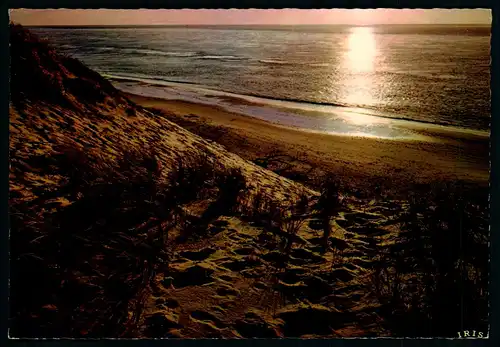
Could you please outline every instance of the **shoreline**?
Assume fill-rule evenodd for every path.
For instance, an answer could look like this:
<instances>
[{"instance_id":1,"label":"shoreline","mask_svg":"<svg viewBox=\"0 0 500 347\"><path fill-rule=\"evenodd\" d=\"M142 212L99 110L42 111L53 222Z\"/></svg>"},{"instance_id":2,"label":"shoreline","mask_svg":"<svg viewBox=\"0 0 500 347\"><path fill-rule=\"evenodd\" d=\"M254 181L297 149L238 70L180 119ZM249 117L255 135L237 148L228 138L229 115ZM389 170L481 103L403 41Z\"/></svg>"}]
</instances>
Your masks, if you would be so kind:
<instances>
[{"instance_id":1,"label":"shoreline","mask_svg":"<svg viewBox=\"0 0 500 347\"><path fill-rule=\"evenodd\" d=\"M228 112L235 113L255 119L259 119L272 124L278 126L316 133L343 136L354 136L378 138L386 140L413 140L426 142L454 138L462 138L481 141L489 139L490 130L472 129L457 125L436 123L394 115L390 115L373 109L335 104L308 102L240 94L208 88L203 86L185 82L161 81L111 75L105 75L109 80L119 82L127 82L134 81L142 85L148 85L166 88L158 94L149 92L149 96L128 86L117 85L124 93L158 100L175 101L216 107ZM317 128L318 124L329 115L333 116L327 126ZM190 93L201 94L201 98L189 96L182 96L179 89ZM369 130L362 125L377 125ZM165 93L169 94L169 90L175 93L166 98Z\"/></svg>"},{"instance_id":2,"label":"shoreline","mask_svg":"<svg viewBox=\"0 0 500 347\"><path fill-rule=\"evenodd\" d=\"M411 191L410 187L416 184L428 184L438 181L445 182L464 181L473 185L487 186L489 179L489 141L473 135L458 137L446 132L437 133L430 131L427 135L434 137L435 141L427 141L362 137L314 132L272 123L245 115L227 111L222 107L179 100L171 100L125 93L132 101L146 108L153 109L167 117L172 121L201 136L225 146L228 150L250 161L279 153L295 166L295 171L307 175L310 180L326 172L333 174L338 177L350 187L363 190L372 189L374 184L384 186L395 191Z\"/></svg>"}]
</instances>

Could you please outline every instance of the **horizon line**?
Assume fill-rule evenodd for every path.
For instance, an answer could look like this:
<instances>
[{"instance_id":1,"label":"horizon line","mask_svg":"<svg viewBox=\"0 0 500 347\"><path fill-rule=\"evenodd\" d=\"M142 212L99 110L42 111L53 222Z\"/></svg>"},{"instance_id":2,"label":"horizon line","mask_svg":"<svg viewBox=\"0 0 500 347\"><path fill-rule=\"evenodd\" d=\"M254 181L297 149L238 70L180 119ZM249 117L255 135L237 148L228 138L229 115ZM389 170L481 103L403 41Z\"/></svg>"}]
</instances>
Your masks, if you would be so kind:
<instances>
[{"instance_id":1,"label":"horizon line","mask_svg":"<svg viewBox=\"0 0 500 347\"><path fill-rule=\"evenodd\" d=\"M493 24L477 23L390 23L368 24L334 24L336 23L328 24L255 24L134 24L112 25L68 25L64 24L44 25L25 25L13 22L15 24L19 24L26 27L64 27L68 28L87 27L94 27L98 28L111 27L207 27L214 26L212 27L223 26L227 27L250 26L264 26L273 27L282 26L284 27L297 26L366 26L370 27L379 26L490 26Z\"/></svg>"}]
</instances>

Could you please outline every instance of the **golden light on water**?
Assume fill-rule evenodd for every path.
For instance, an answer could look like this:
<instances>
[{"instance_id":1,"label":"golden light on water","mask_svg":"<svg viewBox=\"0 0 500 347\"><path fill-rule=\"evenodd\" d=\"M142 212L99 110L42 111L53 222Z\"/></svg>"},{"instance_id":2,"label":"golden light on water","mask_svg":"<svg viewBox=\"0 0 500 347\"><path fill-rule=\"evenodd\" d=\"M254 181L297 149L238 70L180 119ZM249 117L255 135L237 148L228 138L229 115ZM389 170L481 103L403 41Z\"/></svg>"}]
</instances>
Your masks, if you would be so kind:
<instances>
[{"instance_id":1,"label":"golden light on water","mask_svg":"<svg viewBox=\"0 0 500 347\"><path fill-rule=\"evenodd\" d=\"M343 97L342 101L346 104L351 105L373 105L377 103L377 101L374 96L373 83L373 78L370 76L361 76L353 76L344 86Z\"/></svg>"},{"instance_id":2,"label":"golden light on water","mask_svg":"<svg viewBox=\"0 0 500 347\"><path fill-rule=\"evenodd\" d=\"M345 119L350 123L356 125L366 125L364 126L379 124L386 124L389 122L385 119L380 117L376 117L359 113L345 113L344 115L344 119Z\"/></svg>"},{"instance_id":3,"label":"golden light on water","mask_svg":"<svg viewBox=\"0 0 500 347\"><path fill-rule=\"evenodd\" d=\"M345 81L343 83L343 102L347 104L362 105L371 105L377 102L374 97L374 85L373 74L376 68L377 51L375 35L372 27L353 27L350 31L346 39L346 52L343 58L343 69L347 72ZM358 125L369 125L373 123L373 117L362 117L358 115L353 115L349 121Z\"/></svg>"},{"instance_id":4,"label":"golden light on water","mask_svg":"<svg viewBox=\"0 0 500 347\"><path fill-rule=\"evenodd\" d=\"M346 59L349 65L350 70L354 72L372 72L375 67L375 60L377 52L375 38L373 32L373 28L369 27L354 27L352 30L347 39L348 49Z\"/></svg>"}]
</instances>

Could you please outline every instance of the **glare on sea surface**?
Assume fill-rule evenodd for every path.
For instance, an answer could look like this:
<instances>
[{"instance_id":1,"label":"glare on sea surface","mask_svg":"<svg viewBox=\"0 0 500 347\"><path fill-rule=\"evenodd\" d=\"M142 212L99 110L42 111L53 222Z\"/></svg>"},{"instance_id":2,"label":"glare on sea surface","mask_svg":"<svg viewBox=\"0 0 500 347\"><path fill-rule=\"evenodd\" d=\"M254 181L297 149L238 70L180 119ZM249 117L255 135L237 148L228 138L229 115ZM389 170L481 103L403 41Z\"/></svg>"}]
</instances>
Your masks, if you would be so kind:
<instances>
[{"instance_id":1,"label":"glare on sea surface","mask_svg":"<svg viewBox=\"0 0 500 347\"><path fill-rule=\"evenodd\" d=\"M345 51L343 59L343 69L345 72L345 78L343 82L342 101L349 105L373 105L378 101L374 98L375 92L374 74L376 67L377 51L375 35L372 27L352 27L349 32L345 42ZM371 117L365 117L359 114L352 114L345 120L356 125L372 125L377 118Z\"/></svg>"},{"instance_id":2,"label":"glare on sea surface","mask_svg":"<svg viewBox=\"0 0 500 347\"><path fill-rule=\"evenodd\" d=\"M379 117L372 116L359 113L344 112L343 115L344 119L348 122L355 125L362 125L366 126L380 124L386 124L388 123L386 119Z\"/></svg>"},{"instance_id":3,"label":"glare on sea surface","mask_svg":"<svg viewBox=\"0 0 500 347\"><path fill-rule=\"evenodd\" d=\"M352 28L347 40L348 47L347 60L350 70L354 72L372 72L375 67L375 60L377 52L375 38L373 32L373 28L369 27L356 27Z\"/></svg>"}]
</instances>

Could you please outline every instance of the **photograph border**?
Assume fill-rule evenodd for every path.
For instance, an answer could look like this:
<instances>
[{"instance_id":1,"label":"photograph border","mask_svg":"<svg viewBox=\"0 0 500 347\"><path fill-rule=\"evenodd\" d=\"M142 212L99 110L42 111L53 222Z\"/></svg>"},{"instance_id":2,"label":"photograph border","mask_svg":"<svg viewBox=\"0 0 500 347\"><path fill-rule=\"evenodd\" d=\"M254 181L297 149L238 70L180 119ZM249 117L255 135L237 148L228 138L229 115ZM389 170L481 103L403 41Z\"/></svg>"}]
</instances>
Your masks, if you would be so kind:
<instances>
[{"instance_id":1,"label":"photograph border","mask_svg":"<svg viewBox=\"0 0 500 347\"><path fill-rule=\"evenodd\" d=\"M261 0L183 0L179 1L167 0L87 0L15 0L9 2L2 0L1 20L3 29L0 38L1 64L0 83L2 92L0 104L5 113L1 120L0 128L2 132L3 159L0 171L6 182L1 191L2 199L0 203L3 214L0 218L3 239L0 242L2 261L2 273L3 279L0 295L3 301L0 306L5 309L1 322L2 332L9 343L27 343L59 345L89 343L88 340L57 339L15 340L7 338L9 299L9 222L8 209L9 183L9 63L10 65L8 27L9 19L8 8L31 8L35 9L52 8L108 8L147 9L162 8L169 9L192 8L242 8L420 8L492 8L491 63L491 87L490 188L490 322L489 339L462 339L436 338L429 339L375 338L309 339L292 338L271 340L259 339L225 340L214 339L132 340L104 339L91 342L100 344L115 343L126 345L130 343L140 343L149 346L155 344L174 344L181 347L200 346L210 346L219 343L243 346L258 343L264 346L299 345L311 344L319 347L335 345L341 346L356 345L363 343L381 346L412 346L417 344L450 345L499 346L500 340L499 317L500 313L499 298L500 287L499 282L500 272L492 270L499 267L500 214L492 211L500 211L500 64L500 8L497 0L378 0L356 0L352 1L344 0L273 0L269 1Z\"/></svg>"}]
</instances>

